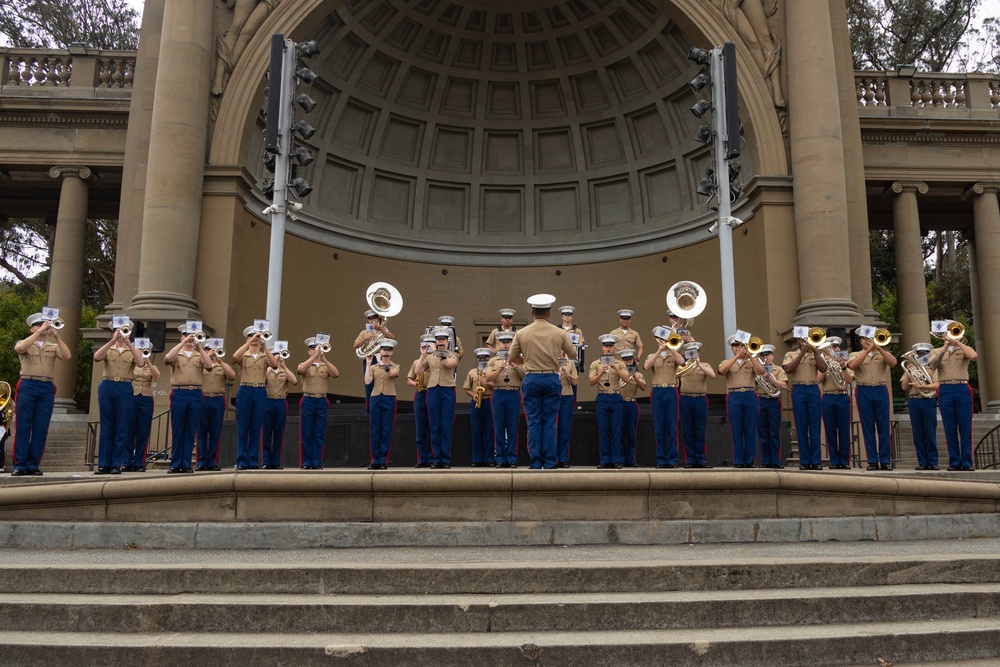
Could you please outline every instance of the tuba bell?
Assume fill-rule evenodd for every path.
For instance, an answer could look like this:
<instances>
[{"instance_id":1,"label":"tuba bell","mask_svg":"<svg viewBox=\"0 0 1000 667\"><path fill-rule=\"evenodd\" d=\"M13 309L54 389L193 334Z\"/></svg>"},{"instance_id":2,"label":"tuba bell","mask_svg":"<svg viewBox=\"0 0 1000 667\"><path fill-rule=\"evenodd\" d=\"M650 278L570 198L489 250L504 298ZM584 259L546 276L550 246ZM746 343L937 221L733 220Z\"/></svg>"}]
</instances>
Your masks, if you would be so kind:
<instances>
[{"instance_id":1,"label":"tuba bell","mask_svg":"<svg viewBox=\"0 0 1000 667\"><path fill-rule=\"evenodd\" d=\"M382 323L384 327L389 318L397 315L401 312L403 305L403 300L399 291L389 283L377 282L368 286L366 290L366 301L369 307L382 318ZM381 345L384 334L376 331L365 344L355 350L358 359L365 359L375 354Z\"/></svg>"},{"instance_id":2,"label":"tuba bell","mask_svg":"<svg viewBox=\"0 0 1000 667\"><path fill-rule=\"evenodd\" d=\"M9 431L13 416L15 403L14 402L12 389L10 384L5 381L0 381L0 411L3 423Z\"/></svg>"},{"instance_id":3,"label":"tuba bell","mask_svg":"<svg viewBox=\"0 0 1000 667\"><path fill-rule=\"evenodd\" d=\"M687 328L693 323L694 318L703 312L707 304L707 295L701 286L691 281L680 281L670 287L666 296L666 303L668 310L678 316L679 320L678 325Z\"/></svg>"},{"instance_id":4,"label":"tuba bell","mask_svg":"<svg viewBox=\"0 0 1000 667\"><path fill-rule=\"evenodd\" d=\"M926 385L933 384L933 380L926 368L917 360L917 356L915 350L910 350L900 355L899 362L902 369L907 376L911 384L915 384ZM920 397L925 398L935 398L937 394L932 390L917 390Z\"/></svg>"}]
</instances>

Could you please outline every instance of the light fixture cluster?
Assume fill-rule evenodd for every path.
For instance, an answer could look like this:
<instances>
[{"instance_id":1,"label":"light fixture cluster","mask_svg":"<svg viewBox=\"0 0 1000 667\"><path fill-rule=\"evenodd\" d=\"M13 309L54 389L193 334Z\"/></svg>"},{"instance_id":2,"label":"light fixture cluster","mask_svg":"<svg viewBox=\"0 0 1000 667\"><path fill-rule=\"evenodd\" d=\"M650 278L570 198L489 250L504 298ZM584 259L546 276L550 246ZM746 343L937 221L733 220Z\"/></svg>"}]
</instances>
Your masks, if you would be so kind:
<instances>
[{"instance_id":1,"label":"light fixture cluster","mask_svg":"<svg viewBox=\"0 0 1000 667\"><path fill-rule=\"evenodd\" d=\"M721 47L710 50L692 46L687 56L690 61L702 66L702 70L690 81L689 86L695 94L701 94L707 87L709 99L701 98L689 109L696 118L701 119L708 113L712 114L712 124L703 124L699 126L693 138L700 143L712 145L715 166L707 168L696 189L697 194L708 197L716 195L721 187L729 190L730 203L735 201L743 194L739 181L741 166L737 160L741 153L739 103L736 80L735 44L727 43ZM726 178L720 178L720 164L725 165Z\"/></svg>"}]
</instances>

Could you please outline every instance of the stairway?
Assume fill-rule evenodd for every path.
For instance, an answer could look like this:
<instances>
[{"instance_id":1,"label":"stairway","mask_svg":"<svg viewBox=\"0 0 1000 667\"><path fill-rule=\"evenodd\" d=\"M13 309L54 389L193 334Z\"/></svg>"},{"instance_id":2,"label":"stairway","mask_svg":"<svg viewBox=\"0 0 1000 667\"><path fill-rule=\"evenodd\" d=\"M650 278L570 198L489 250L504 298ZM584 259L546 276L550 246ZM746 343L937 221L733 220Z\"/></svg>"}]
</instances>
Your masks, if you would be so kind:
<instances>
[{"instance_id":1,"label":"stairway","mask_svg":"<svg viewBox=\"0 0 1000 667\"><path fill-rule=\"evenodd\" d=\"M0 594L0 665L255 665L562 666L614 666L810 667L921 663L940 660L949 665L993 664L1000 652L1000 556L976 554L901 556L746 558L738 548L716 548L714 559L562 561L550 548L515 562L447 562L448 549L423 549L409 562L381 561L378 549L353 562L323 563L321 554L299 564L277 552L197 563L204 556L187 551L153 559L161 562L117 563L114 551L86 563L2 564L0 570L7 592Z\"/></svg>"}]
</instances>

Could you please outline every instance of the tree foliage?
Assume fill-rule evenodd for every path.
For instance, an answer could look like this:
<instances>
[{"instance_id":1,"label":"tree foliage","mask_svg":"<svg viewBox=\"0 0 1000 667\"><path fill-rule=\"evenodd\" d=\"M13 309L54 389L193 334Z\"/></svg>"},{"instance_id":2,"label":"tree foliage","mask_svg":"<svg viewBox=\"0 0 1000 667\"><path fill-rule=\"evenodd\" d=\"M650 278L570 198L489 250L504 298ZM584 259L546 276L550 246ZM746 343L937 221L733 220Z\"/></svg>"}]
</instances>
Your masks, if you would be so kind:
<instances>
[{"instance_id":1,"label":"tree foliage","mask_svg":"<svg viewBox=\"0 0 1000 667\"><path fill-rule=\"evenodd\" d=\"M137 46L139 34L139 14L124 0L4 0L0 5L0 32L7 36L10 46L22 48L64 48L73 42L82 42L94 48L105 49L134 50Z\"/></svg>"}]
</instances>

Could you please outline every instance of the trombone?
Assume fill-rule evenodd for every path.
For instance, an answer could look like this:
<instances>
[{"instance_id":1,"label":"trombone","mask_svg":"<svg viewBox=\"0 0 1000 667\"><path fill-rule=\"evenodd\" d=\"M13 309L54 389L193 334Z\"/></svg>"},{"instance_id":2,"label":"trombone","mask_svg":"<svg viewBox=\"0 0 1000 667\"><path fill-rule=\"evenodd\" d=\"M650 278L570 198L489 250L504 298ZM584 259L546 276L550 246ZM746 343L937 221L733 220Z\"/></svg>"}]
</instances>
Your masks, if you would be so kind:
<instances>
[{"instance_id":1,"label":"trombone","mask_svg":"<svg viewBox=\"0 0 1000 667\"><path fill-rule=\"evenodd\" d=\"M965 333L965 327L960 321L949 321L947 324L946 332L943 334L932 331L930 332L933 337L943 340L954 342L960 342L964 341Z\"/></svg>"},{"instance_id":2,"label":"trombone","mask_svg":"<svg viewBox=\"0 0 1000 667\"><path fill-rule=\"evenodd\" d=\"M881 328L877 329L872 340L876 346L883 347L891 342L891 332L887 329Z\"/></svg>"},{"instance_id":3,"label":"trombone","mask_svg":"<svg viewBox=\"0 0 1000 667\"><path fill-rule=\"evenodd\" d=\"M818 348L824 345L827 339L826 331L821 327L810 327L805 338L800 338L799 340L814 348Z\"/></svg>"},{"instance_id":4,"label":"trombone","mask_svg":"<svg viewBox=\"0 0 1000 667\"><path fill-rule=\"evenodd\" d=\"M763 340L756 336L752 336L749 340L746 346L750 356L755 357L759 354L764 344Z\"/></svg>"}]
</instances>

